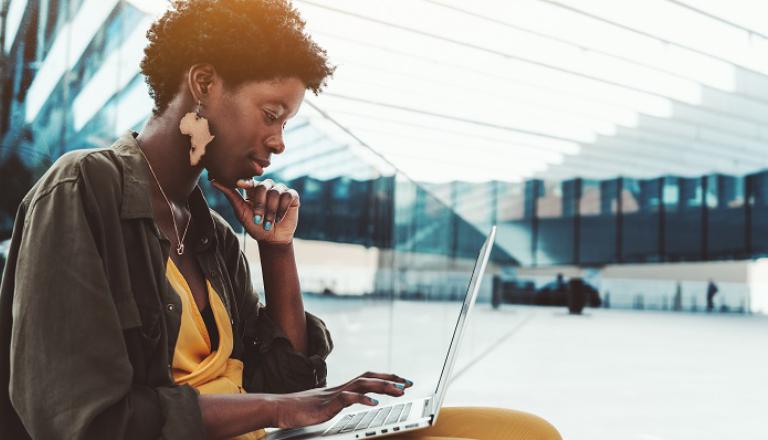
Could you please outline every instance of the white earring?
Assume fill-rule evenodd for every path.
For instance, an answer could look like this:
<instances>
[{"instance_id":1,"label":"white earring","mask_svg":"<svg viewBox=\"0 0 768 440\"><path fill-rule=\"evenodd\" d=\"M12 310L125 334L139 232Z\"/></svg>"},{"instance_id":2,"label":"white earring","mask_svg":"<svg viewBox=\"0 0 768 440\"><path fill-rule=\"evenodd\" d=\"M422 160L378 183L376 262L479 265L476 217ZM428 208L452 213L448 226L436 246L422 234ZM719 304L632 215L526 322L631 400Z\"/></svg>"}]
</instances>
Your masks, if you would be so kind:
<instances>
[{"instance_id":1,"label":"white earring","mask_svg":"<svg viewBox=\"0 0 768 440\"><path fill-rule=\"evenodd\" d=\"M205 153L205 148L215 137L210 132L209 124L207 119L201 116L201 101L198 100L195 112L189 112L181 119L179 127L182 134L189 135L191 139L190 158L190 165L195 166L199 163L201 158Z\"/></svg>"}]
</instances>

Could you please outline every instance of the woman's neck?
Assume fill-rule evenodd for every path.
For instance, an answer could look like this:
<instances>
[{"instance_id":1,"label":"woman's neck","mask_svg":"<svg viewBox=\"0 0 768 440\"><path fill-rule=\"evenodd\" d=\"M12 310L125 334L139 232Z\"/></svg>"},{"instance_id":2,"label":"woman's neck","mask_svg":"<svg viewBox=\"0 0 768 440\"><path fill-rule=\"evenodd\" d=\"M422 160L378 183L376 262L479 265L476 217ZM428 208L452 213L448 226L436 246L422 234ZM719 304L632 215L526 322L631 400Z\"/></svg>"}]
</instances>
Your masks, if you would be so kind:
<instances>
[{"instance_id":1,"label":"woman's neck","mask_svg":"<svg viewBox=\"0 0 768 440\"><path fill-rule=\"evenodd\" d=\"M178 125L182 115L173 115L166 112L160 116L152 116L138 135L137 140L151 165L165 194L171 202L181 207L185 206L189 196L196 186L203 168L202 165L192 166L189 159L190 142L189 137L180 133Z\"/></svg>"}]
</instances>

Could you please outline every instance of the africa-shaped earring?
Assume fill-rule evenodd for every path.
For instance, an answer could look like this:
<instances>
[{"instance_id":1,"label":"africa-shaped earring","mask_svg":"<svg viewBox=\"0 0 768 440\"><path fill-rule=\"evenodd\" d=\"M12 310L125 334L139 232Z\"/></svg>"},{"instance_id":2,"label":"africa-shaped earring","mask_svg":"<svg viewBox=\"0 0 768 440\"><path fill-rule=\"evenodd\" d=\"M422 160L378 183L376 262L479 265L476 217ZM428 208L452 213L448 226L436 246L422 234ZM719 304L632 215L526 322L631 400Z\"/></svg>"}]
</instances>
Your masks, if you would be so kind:
<instances>
[{"instance_id":1,"label":"africa-shaped earring","mask_svg":"<svg viewBox=\"0 0 768 440\"><path fill-rule=\"evenodd\" d=\"M199 163L201 158L205 153L205 148L215 137L210 132L209 124L207 119L201 116L201 101L198 100L195 112L189 112L181 119L179 127L182 134L189 135L191 139L190 160L190 165L195 166Z\"/></svg>"}]
</instances>

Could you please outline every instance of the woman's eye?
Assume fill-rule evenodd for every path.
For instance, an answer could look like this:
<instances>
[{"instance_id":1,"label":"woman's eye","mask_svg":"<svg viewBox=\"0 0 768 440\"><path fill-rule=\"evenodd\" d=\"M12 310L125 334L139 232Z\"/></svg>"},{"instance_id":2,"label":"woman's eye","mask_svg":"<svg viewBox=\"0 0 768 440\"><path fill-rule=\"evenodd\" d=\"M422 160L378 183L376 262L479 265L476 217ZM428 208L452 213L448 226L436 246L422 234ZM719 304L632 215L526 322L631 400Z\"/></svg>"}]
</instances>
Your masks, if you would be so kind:
<instances>
[{"instance_id":1,"label":"woman's eye","mask_svg":"<svg viewBox=\"0 0 768 440\"><path fill-rule=\"evenodd\" d=\"M273 114L269 112L265 112L266 115L268 120L271 122L273 122L277 120L277 117Z\"/></svg>"}]
</instances>

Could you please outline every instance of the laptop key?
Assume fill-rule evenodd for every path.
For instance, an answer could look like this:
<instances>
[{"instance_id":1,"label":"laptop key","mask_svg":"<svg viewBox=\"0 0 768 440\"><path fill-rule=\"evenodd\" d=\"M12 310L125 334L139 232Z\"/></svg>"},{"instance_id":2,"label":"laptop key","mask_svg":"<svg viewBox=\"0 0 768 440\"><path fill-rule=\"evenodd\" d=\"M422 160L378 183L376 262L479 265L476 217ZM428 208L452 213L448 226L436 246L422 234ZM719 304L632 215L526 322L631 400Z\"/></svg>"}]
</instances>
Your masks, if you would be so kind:
<instances>
[{"instance_id":1,"label":"laptop key","mask_svg":"<svg viewBox=\"0 0 768 440\"><path fill-rule=\"evenodd\" d=\"M328 430L327 435L334 434L338 433L352 418L353 416L352 414L348 414L334 424L333 427Z\"/></svg>"},{"instance_id":2,"label":"laptop key","mask_svg":"<svg viewBox=\"0 0 768 440\"><path fill-rule=\"evenodd\" d=\"M353 431L366 414L366 412L362 412L355 415L340 432L343 433Z\"/></svg>"},{"instance_id":3,"label":"laptop key","mask_svg":"<svg viewBox=\"0 0 768 440\"><path fill-rule=\"evenodd\" d=\"M402 413L402 415L399 421L401 422L405 421L409 417L412 406L412 402L408 402L410 403L407 403Z\"/></svg>"},{"instance_id":4,"label":"laptop key","mask_svg":"<svg viewBox=\"0 0 768 440\"><path fill-rule=\"evenodd\" d=\"M405 404L397 404L392 410L386 420L385 423L387 425L397 422L403 409L404 405Z\"/></svg>"},{"instance_id":5,"label":"laptop key","mask_svg":"<svg viewBox=\"0 0 768 440\"><path fill-rule=\"evenodd\" d=\"M386 419L390 412L392 408L390 407L386 407L381 409L381 411L377 415L373 422L370 426L370 428L377 428L381 426Z\"/></svg>"},{"instance_id":6,"label":"laptop key","mask_svg":"<svg viewBox=\"0 0 768 440\"><path fill-rule=\"evenodd\" d=\"M373 410L370 410L362 420L356 428L356 430L363 430L369 427L370 425L373 421L375 417L381 410L382 409L377 409Z\"/></svg>"}]
</instances>

